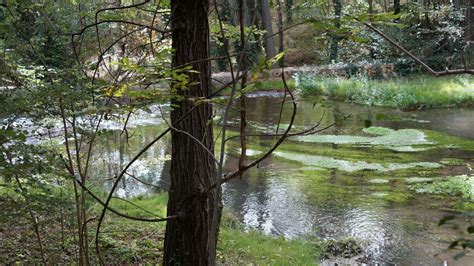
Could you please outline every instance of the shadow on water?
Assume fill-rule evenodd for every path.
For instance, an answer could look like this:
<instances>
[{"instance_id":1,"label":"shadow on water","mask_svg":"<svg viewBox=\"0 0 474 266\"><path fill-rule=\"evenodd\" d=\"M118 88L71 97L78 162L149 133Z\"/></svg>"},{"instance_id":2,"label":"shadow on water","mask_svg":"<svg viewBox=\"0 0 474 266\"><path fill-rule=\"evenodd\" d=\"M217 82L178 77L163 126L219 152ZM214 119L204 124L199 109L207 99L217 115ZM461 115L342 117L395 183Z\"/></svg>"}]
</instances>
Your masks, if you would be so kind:
<instances>
[{"instance_id":1,"label":"shadow on water","mask_svg":"<svg viewBox=\"0 0 474 266\"><path fill-rule=\"evenodd\" d=\"M437 226L438 221L448 213L432 206L443 206L445 200L412 193L402 180L413 175L439 174L469 174L468 168L430 169L415 168L393 173L364 170L349 172L336 168L324 168L273 155L239 179L230 182L224 186L224 205L240 219L246 227L259 229L268 234L279 235L289 238L312 235L327 239L342 239L350 237L359 240L365 251L356 262L372 264L379 263L410 265L441 265L445 261L454 263L447 254L435 255L442 252L456 236L451 229ZM406 112L382 107L369 107L340 102L327 102L322 107L317 99L298 100L297 130L309 127L322 117L322 124L327 125L347 114L352 116L319 134L332 135L352 135L363 136L362 129L370 125L398 129L412 128L437 131L474 140L474 109L449 109ZM353 161L381 162L385 160L407 163L414 161L438 163L443 157L456 157L474 165L473 153L454 149L440 149L411 153L402 153L371 147L347 146L335 144L311 143L301 143L293 139L281 149L308 155L332 156L344 161L346 154ZM169 183L170 146L168 137L153 146L131 169L116 194L122 197L130 197L165 190ZM134 135L127 143L118 131L110 131L101 137L99 152L94 156L97 180L113 177L143 146L165 128L165 124L159 124L141 126L131 129ZM248 114L249 130L256 132L275 132L280 107L281 99L271 94L247 99L252 112ZM238 163L236 156L238 148L237 142L229 142L225 166L226 172L235 169ZM256 138L250 140L252 148L264 150L272 140ZM290 106L285 104L281 126L288 122ZM474 261L471 256L455 263L470 265ZM104 189L110 189L113 179L104 181ZM229 122L236 124L239 115L235 112ZM460 217L458 223L467 224L467 217ZM370 183L370 178L376 181L382 179L383 183ZM136 177L148 184L139 182L132 177ZM147 185L153 184L163 189Z\"/></svg>"}]
</instances>

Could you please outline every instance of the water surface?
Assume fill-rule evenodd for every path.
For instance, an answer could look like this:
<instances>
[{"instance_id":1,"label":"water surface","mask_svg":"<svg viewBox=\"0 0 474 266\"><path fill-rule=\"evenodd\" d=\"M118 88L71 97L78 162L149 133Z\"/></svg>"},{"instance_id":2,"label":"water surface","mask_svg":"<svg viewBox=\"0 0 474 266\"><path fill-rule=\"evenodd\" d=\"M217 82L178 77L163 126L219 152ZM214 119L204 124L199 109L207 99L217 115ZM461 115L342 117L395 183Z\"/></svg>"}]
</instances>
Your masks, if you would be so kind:
<instances>
[{"instance_id":1,"label":"water surface","mask_svg":"<svg viewBox=\"0 0 474 266\"><path fill-rule=\"evenodd\" d=\"M457 235L451 228L437 226L438 221L449 212L443 210L446 199L413 193L404 182L405 178L424 176L437 177L458 174L471 174L467 164L474 165L474 152L455 148L440 148L434 143L407 144L398 150L390 149L390 145L368 143L312 142L292 138L273 155L239 179L234 180L224 185L224 205L248 228L255 228L266 233L289 238L315 236L325 239L342 239L350 237L360 242L365 252L350 262L413 265L442 265L446 260L449 264L474 265L474 258L470 255L455 263L444 250ZM341 102L322 102L316 99L299 99L296 130L310 127L320 120L323 127L337 121L337 125L317 134L333 138L351 136L367 138L376 136L364 133L363 129L369 126L378 126L398 130L408 129L431 130L474 140L474 109L454 109L426 110L407 112L390 108L362 106ZM129 130L134 134L126 145L119 131L111 131L102 137L98 153L94 156L98 181L114 175L142 147L160 133L165 127L164 123L149 123L150 119L143 114L136 117L135 126ZM170 146L168 137L156 144L133 166L117 191L118 196L128 197L155 192L168 187L169 181ZM249 131L256 133L274 133L278 124L281 99L279 94L268 93L248 98L249 114ZM341 164L350 166L362 163L383 166L425 163L438 166L430 168L419 165L387 170L358 168L353 171L347 168L321 163L327 160L335 160ZM225 170L230 172L237 167L238 161L236 157L239 151L237 142L230 141L227 146ZM249 140L252 157L270 146L273 138L253 138ZM449 167L440 165L440 161L445 157L462 159L463 164ZM290 117L290 105L285 105L281 120L283 128ZM462 226L467 225L468 217L460 214L456 221ZM238 125L238 113L234 112L230 120L230 125ZM111 180L105 180L105 188L111 188ZM336 258L323 263L341 262ZM219 129L216 125L216 135Z\"/></svg>"}]
</instances>

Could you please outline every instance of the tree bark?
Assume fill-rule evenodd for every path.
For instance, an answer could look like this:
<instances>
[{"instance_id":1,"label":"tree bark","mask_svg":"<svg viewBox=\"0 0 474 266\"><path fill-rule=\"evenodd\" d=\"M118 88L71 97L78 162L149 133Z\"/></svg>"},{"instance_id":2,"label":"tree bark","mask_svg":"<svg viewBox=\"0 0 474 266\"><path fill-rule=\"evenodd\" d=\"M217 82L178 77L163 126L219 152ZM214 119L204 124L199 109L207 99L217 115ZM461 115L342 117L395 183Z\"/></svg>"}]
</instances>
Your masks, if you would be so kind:
<instances>
[{"instance_id":1,"label":"tree bark","mask_svg":"<svg viewBox=\"0 0 474 266\"><path fill-rule=\"evenodd\" d=\"M338 52L339 44L341 37L337 34L339 33L334 33L331 37L331 41L329 49L329 62L330 64L337 61L338 57ZM334 23L335 27L339 29L341 26L341 20L342 4L342 0L333 0L334 14Z\"/></svg>"},{"instance_id":2,"label":"tree bark","mask_svg":"<svg viewBox=\"0 0 474 266\"><path fill-rule=\"evenodd\" d=\"M293 0L287 0L285 1L286 11L286 20L287 24L292 24L293 22Z\"/></svg>"},{"instance_id":3,"label":"tree bark","mask_svg":"<svg viewBox=\"0 0 474 266\"><path fill-rule=\"evenodd\" d=\"M474 0L466 0L466 12L465 16L466 28L466 40L469 42L474 42ZM474 44L469 44L472 45Z\"/></svg>"},{"instance_id":4,"label":"tree bark","mask_svg":"<svg viewBox=\"0 0 474 266\"><path fill-rule=\"evenodd\" d=\"M394 0L393 9L394 7L394 14L398 14L402 11L401 10L400 0Z\"/></svg>"},{"instance_id":5,"label":"tree bark","mask_svg":"<svg viewBox=\"0 0 474 266\"><path fill-rule=\"evenodd\" d=\"M277 9L278 21L277 25L278 27L278 36L279 38L278 53L280 53L284 52L284 38L283 33L284 35L283 26L283 20L282 5L281 0L276 0ZM279 65L279 66L283 67L285 65L284 58L284 57L280 60Z\"/></svg>"},{"instance_id":6,"label":"tree bark","mask_svg":"<svg viewBox=\"0 0 474 266\"><path fill-rule=\"evenodd\" d=\"M269 3L268 0L261 0L261 4L262 22L264 29L266 32L264 36L265 49L266 53L266 58L267 60L272 58L276 56L275 42L274 41L272 23L271 19Z\"/></svg>"},{"instance_id":7,"label":"tree bark","mask_svg":"<svg viewBox=\"0 0 474 266\"><path fill-rule=\"evenodd\" d=\"M168 215L179 215L178 219L169 220L166 227L163 265L210 265L215 264L216 254L217 230L211 234L211 227L220 221L212 219L214 208L218 208L220 217L221 204L219 188L209 194L205 189L217 181L216 166L213 157L194 140L185 134L172 130L172 156L170 172L171 177L168 204ZM209 0L172 0L171 5L171 23L174 30L172 34L172 47L174 51L172 62L173 68L194 61L191 65L198 73L188 73L191 85L184 89L177 88L176 92L180 97L171 101L175 107L171 113L171 122L173 127L179 130L185 131L201 142L213 153L212 104L202 103L179 123L177 121L194 106L191 99L198 97L207 97L211 94L210 72L209 55L209 26L208 22Z\"/></svg>"}]
</instances>

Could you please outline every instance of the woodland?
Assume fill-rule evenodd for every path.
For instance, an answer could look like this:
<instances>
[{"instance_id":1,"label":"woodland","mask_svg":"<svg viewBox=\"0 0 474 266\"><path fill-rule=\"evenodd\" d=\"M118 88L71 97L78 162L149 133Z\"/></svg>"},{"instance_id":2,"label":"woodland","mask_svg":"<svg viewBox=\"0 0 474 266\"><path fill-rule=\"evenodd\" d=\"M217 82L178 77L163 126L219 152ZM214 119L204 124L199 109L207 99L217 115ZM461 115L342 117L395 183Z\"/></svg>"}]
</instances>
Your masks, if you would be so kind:
<instances>
[{"instance_id":1,"label":"woodland","mask_svg":"<svg viewBox=\"0 0 474 266\"><path fill-rule=\"evenodd\" d=\"M29 264L128 265L143 264L188 265L474 265L474 0L39 0L0 0L0 264Z\"/></svg>"}]
</instances>

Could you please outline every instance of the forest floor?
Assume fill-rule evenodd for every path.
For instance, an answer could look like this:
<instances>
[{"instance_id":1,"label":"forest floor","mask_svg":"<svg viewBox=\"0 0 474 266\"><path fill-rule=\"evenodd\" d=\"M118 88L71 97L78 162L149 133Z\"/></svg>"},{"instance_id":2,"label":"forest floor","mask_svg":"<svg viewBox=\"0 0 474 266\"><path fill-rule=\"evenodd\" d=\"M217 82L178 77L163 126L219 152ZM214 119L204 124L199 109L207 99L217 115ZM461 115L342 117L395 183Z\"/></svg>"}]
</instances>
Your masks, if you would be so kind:
<instances>
[{"instance_id":1,"label":"forest floor","mask_svg":"<svg viewBox=\"0 0 474 266\"><path fill-rule=\"evenodd\" d=\"M29 212L32 210L38 222L41 241L48 263L71 263L75 261L77 253L73 206L71 202L64 202L47 206L44 202L35 202L35 195L29 195L28 205L24 199L2 189L0 195L0 201L3 211L0 221L0 264L25 263L38 263L42 262L38 239ZM227 265L238 265L252 263L259 265L276 264L280 265L290 263L296 265L302 265L315 264L321 248L318 240L303 239L287 240L282 237L268 236L254 230L247 230L234 218L225 212L221 227L218 248L218 262ZM101 230L100 239L100 248L102 257L107 264L127 264L160 263L162 258L165 224L130 221L112 214L108 214ZM158 215L165 215L167 197L164 193L153 196L135 198L128 202L120 200L112 200L112 206L130 215L141 216L147 215L141 208ZM90 253L92 261L96 261L97 257L95 253L94 240L96 225L95 221L90 223L89 230ZM100 208L91 202L90 208L94 214L99 214Z\"/></svg>"}]
</instances>

